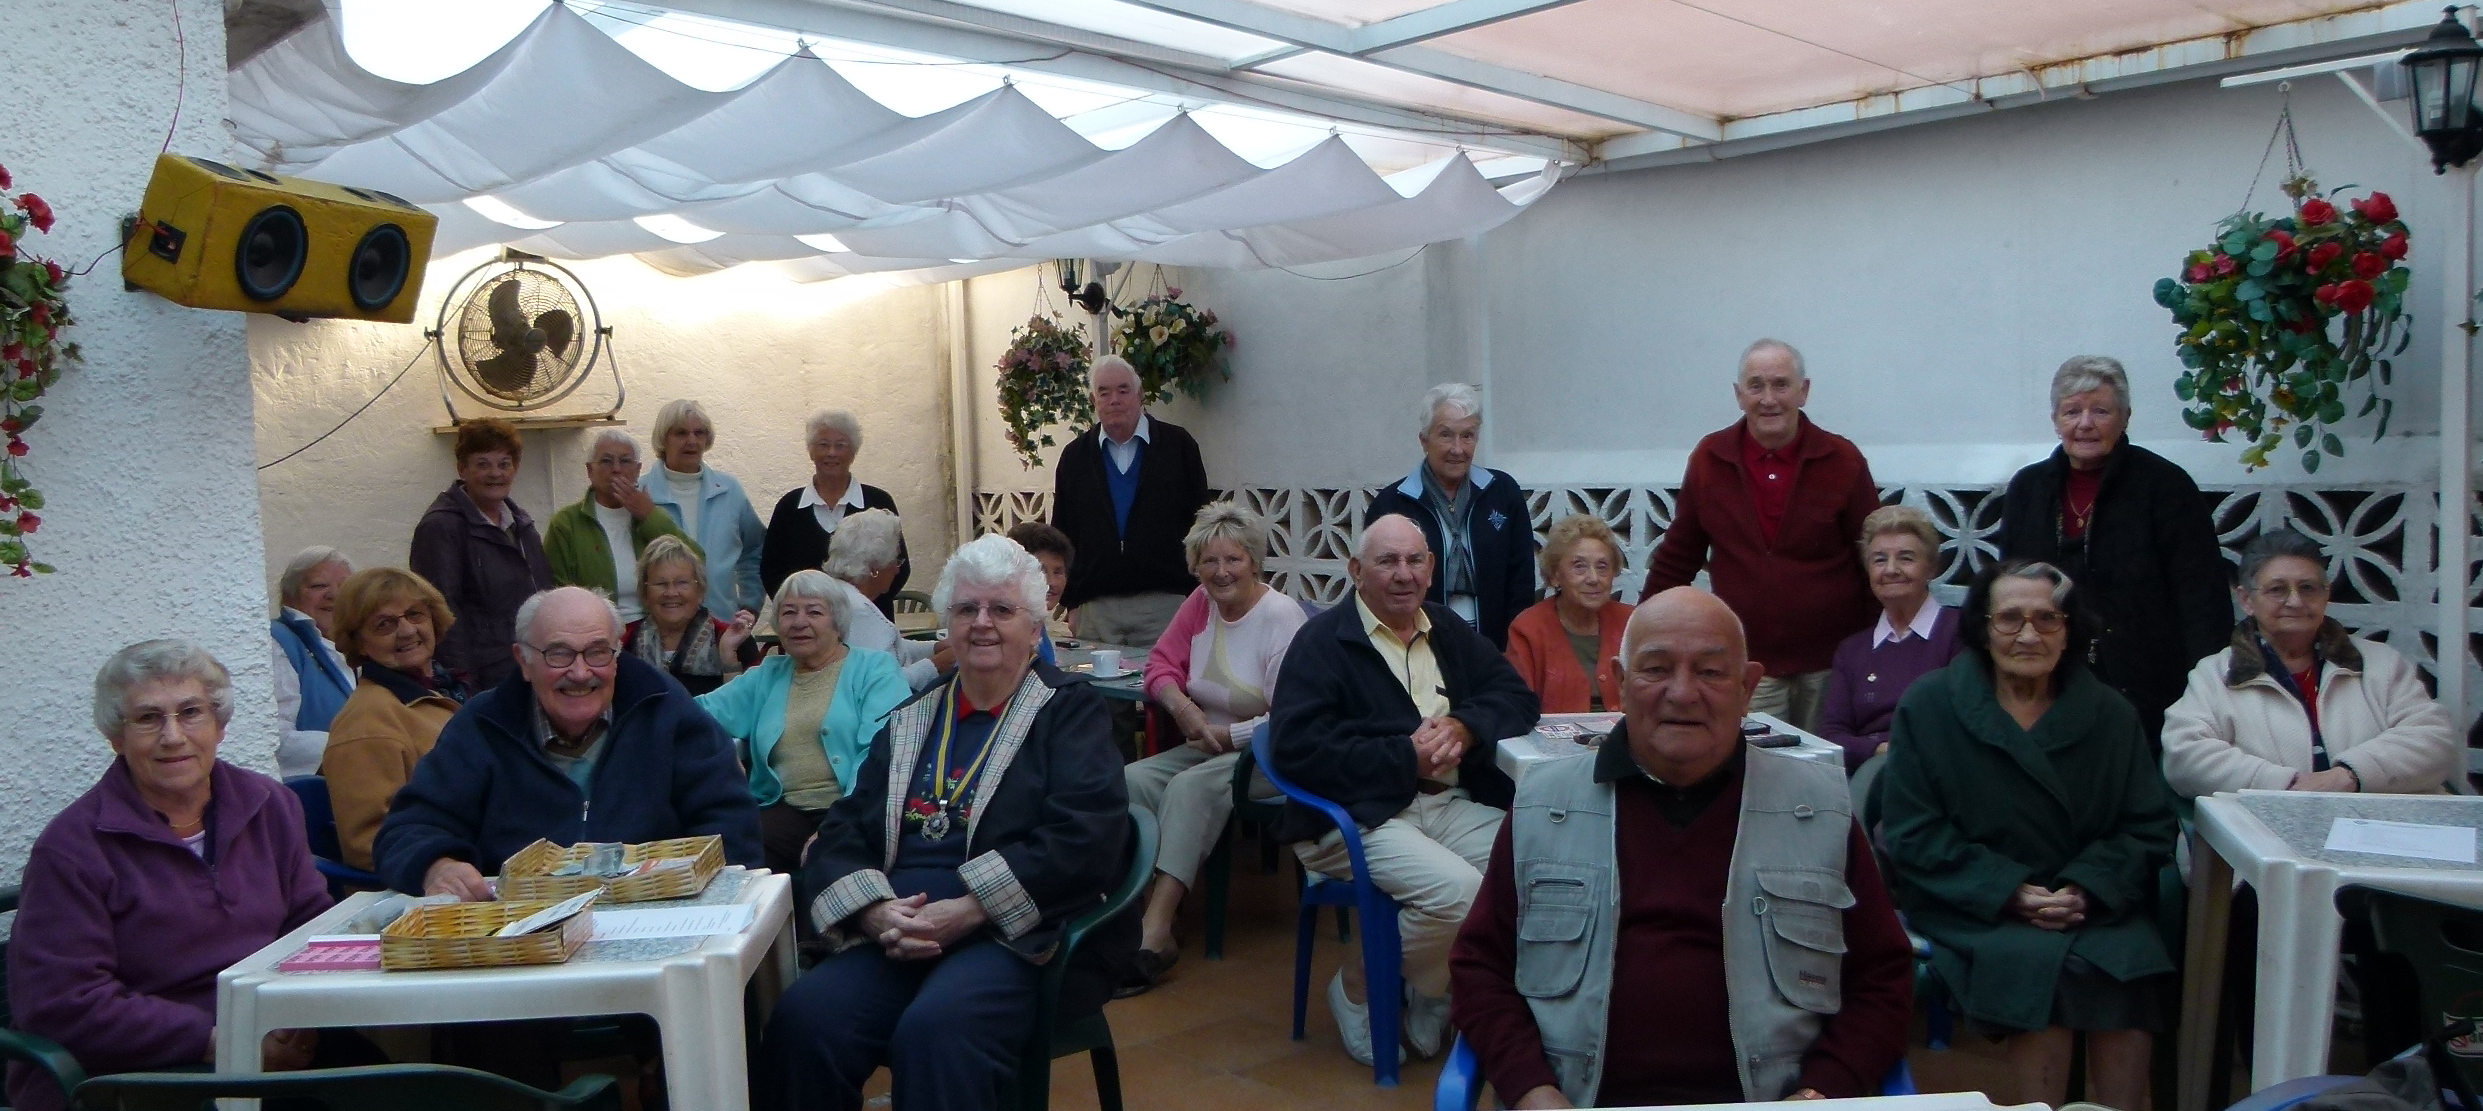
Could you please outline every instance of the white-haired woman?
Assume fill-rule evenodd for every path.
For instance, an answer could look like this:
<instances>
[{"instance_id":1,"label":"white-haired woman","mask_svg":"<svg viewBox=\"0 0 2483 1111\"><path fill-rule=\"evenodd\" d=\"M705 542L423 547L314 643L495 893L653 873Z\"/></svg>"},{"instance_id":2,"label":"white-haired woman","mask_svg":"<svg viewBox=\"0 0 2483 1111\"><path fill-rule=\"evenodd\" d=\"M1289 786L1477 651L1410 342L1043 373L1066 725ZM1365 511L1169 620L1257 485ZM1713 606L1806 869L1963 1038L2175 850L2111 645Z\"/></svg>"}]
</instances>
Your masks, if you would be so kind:
<instances>
[{"instance_id":1,"label":"white-haired woman","mask_svg":"<svg viewBox=\"0 0 2483 1111\"><path fill-rule=\"evenodd\" d=\"M890 653L901 663L910 690L923 690L939 678L938 647L934 642L906 639L888 616L870 602L870 598L886 596L903 567L903 543L899 518L884 509L869 509L847 516L835 534L821 570L847 587L850 600L846 638L848 645Z\"/></svg>"},{"instance_id":2,"label":"white-haired woman","mask_svg":"<svg viewBox=\"0 0 2483 1111\"><path fill-rule=\"evenodd\" d=\"M543 540L556 584L594 588L613 600L625 623L645 616L638 577L639 557L648 543L660 536L687 537L669 514L638 484L643 466L636 440L620 428L605 428L593 439L586 463L587 489L579 501L555 512Z\"/></svg>"},{"instance_id":3,"label":"white-haired woman","mask_svg":"<svg viewBox=\"0 0 2483 1111\"><path fill-rule=\"evenodd\" d=\"M1939 573L1940 534L1927 514L1910 506L1886 506L1865 517L1859 541L1860 557L1882 611L1874 626L1849 635L1837 648L1820 717L1820 736L1843 747L1849 773L1887 749L1894 716L1902 695L1920 678L1949 664L1961 651L1958 613L1930 598L1930 585Z\"/></svg>"},{"instance_id":4,"label":"white-haired woman","mask_svg":"<svg viewBox=\"0 0 2483 1111\"><path fill-rule=\"evenodd\" d=\"M295 797L272 778L219 761L216 753L235 707L230 675L212 655L190 640L152 640L129 646L109 658L95 678L93 720L115 755L97 784L51 819L27 856L8 969L13 1028L62 1044L90 1074L191 1067L214 1060L217 976L226 967L297 928L330 906L327 888L308 851L303 813ZM65 1099L41 1073L16 1065L8 1075L9 1106L41 1111L65 1107ZM272 1070L310 1065L319 1042L316 1031L283 1031L268 1037L261 1063Z\"/></svg>"},{"instance_id":5,"label":"white-haired woman","mask_svg":"<svg viewBox=\"0 0 2483 1111\"><path fill-rule=\"evenodd\" d=\"M803 570L787 578L773 598L770 619L784 650L697 700L726 732L747 745L750 789L760 809L762 837L768 868L789 874L799 868L803 846L816 830L820 817L856 780L872 737L890 712L911 694L896 659L884 651L848 647L844 635L853 593L821 570Z\"/></svg>"},{"instance_id":6,"label":"white-haired woman","mask_svg":"<svg viewBox=\"0 0 2483 1111\"><path fill-rule=\"evenodd\" d=\"M704 561L687 540L679 536L660 536L649 542L640 554L637 575L645 617L626 626L624 640L628 652L665 670L693 695L706 694L760 661L761 651L750 635L758 620L751 610L736 610L730 620L715 616L706 607L709 588Z\"/></svg>"},{"instance_id":7,"label":"white-haired woman","mask_svg":"<svg viewBox=\"0 0 2483 1111\"><path fill-rule=\"evenodd\" d=\"M333 547L315 546L302 550L286 566L278 582L281 608L269 627L279 735L276 757L280 775L289 777L316 773L325 749L332 719L355 689L354 671L335 646L333 622L339 586L355 570L345 555Z\"/></svg>"},{"instance_id":8,"label":"white-haired woman","mask_svg":"<svg viewBox=\"0 0 2483 1111\"><path fill-rule=\"evenodd\" d=\"M1300 604L1262 581L1269 533L1265 521L1229 501L1204 506L1184 541L1191 571L1200 581L1150 654L1143 681L1150 698L1174 720L1185 742L1125 768L1130 799L1157 812L1162 826L1154 886L1147 900L1138 962L1144 985L1155 984L1180 956L1174 932L1178 907L1231 817L1233 768L1257 726L1265 720L1285 654L1305 616ZM1272 798L1276 791L1261 778L1253 782L1255 794Z\"/></svg>"},{"instance_id":9,"label":"white-haired woman","mask_svg":"<svg viewBox=\"0 0 2483 1111\"><path fill-rule=\"evenodd\" d=\"M759 565L766 532L739 480L705 463L705 456L714 444L714 426L702 405L693 399L676 399L659 408L653 432L660 465L640 477L639 486L680 525L682 533L697 544L710 574L705 606L716 615L760 609L766 595L760 583Z\"/></svg>"},{"instance_id":10,"label":"white-haired woman","mask_svg":"<svg viewBox=\"0 0 2483 1111\"><path fill-rule=\"evenodd\" d=\"M960 1111L1011 1106L1042 964L1053 959L1066 922L1097 904L1131 865L1127 798L1104 699L1084 682L1034 661L1046 590L1040 564L1006 537L986 536L960 547L947 564L934 598L959 649L956 673L895 711L847 793L831 807L799 875L797 904L823 934L843 948L788 988L767 1026L753 1083L755 1107L780 1111L860 1107L863 1087L880 1066L890 1067L897 1104ZM1127 970L1135 950L1136 922L1124 914L1086 937L1072 960L1059 1014L1065 1022L1094 1012Z\"/></svg>"},{"instance_id":11,"label":"white-haired woman","mask_svg":"<svg viewBox=\"0 0 2483 1111\"><path fill-rule=\"evenodd\" d=\"M760 567L761 583L771 595L788 576L800 570L824 568L833 539L848 516L875 509L897 516L896 503L884 489L854 481L852 467L864 441L858 419L847 410L820 410L807 419L805 444L814 469L810 482L783 495L775 505L767 525ZM900 533L894 569L876 592L864 591L885 617L891 613L893 591L901 589L910 577L910 562Z\"/></svg>"},{"instance_id":12,"label":"white-haired woman","mask_svg":"<svg viewBox=\"0 0 2483 1111\"><path fill-rule=\"evenodd\" d=\"M2093 662L2096 675L2136 705L2152 745L2160 733L2166 710L2181 694L2193 663L2226 647L2233 627L2230 568L2222 556L2208 504L2182 467L2129 441L2130 398L2128 376L2119 361L2103 356L2076 356L2063 363L2052 380L2052 417L2061 445L2050 458L2020 470L2007 486L1998 541L2003 559L2034 559L2054 565L2078 582L2101 623Z\"/></svg>"},{"instance_id":13,"label":"white-haired woman","mask_svg":"<svg viewBox=\"0 0 2483 1111\"><path fill-rule=\"evenodd\" d=\"M1427 391L1420 405L1423 461L1406 479L1377 493L1370 502L1364 526L1390 515L1405 515L1422 529L1436 562L1429 600L1446 605L1505 652L1511 620L1535 603L1536 545L1525 493L1507 472L1475 466L1482 418L1480 395L1471 385L1445 382Z\"/></svg>"}]
</instances>

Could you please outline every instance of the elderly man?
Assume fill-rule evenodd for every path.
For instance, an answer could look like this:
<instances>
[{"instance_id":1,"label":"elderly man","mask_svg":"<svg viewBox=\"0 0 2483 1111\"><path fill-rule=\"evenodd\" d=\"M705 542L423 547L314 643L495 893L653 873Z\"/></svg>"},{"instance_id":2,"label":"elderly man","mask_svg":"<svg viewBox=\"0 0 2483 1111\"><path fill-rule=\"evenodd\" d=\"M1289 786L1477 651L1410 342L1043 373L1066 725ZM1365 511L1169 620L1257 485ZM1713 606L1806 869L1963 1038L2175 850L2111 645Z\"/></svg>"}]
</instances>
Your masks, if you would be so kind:
<instances>
[{"instance_id":1,"label":"elderly man","mask_svg":"<svg viewBox=\"0 0 2483 1111\"><path fill-rule=\"evenodd\" d=\"M1844 638L1874 621L1878 607L1854 551L1865 518L1882 505L1867 463L1853 442L1814 426L1802 413L1810 388L1800 353L1780 340L1761 339L1744 351L1733 389L1744 419L1703 439L1691 453L1673 519L1652 558L1641 599L1690 583L1705 566L1716 594L1749 626L1749 652L1765 669L1751 707L1816 733L1835 650Z\"/></svg>"},{"instance_id":2,"label":"elderly man","mask_svg":"<svg viewBox=\"0 0 2483 1111\"><path fill-rule=\"evenodd\" d=\"M689 695L654 666L622 651L622 624L611 602L584 588L562 587L533 595L518 611L514 651L521 674L469 700L449 721L394 802L373 846L377 870L392 889L480 901L493 898L484 877L533 840L636 842L720 833L728 863L762 864L757 809L727 737Z\"/></svg>"},{"instance_id":3,"label":"elderly man","mask_svg":"<svg viewBox=\"0 0 2483 1111\"><path fill-rule=\"evenodd\" d=\"M1071 540L1076 555L1061 603L1075 611L1072 623L1081 637L1105 643L1151 648L1197 581L1188 569L1183 540L1198 509L1210 500L1205 470L1196 442L1184 429L1146 415L1138 375L1127 361L1113 355L1096 362L1090 377L1097 424L1064 447L1055 468L1051 523Z\"/></svg>"},{"instance_id":4,"label":"elderly man","mask_svg":"<svg viewBox=\"0 0 2483 1111\"><path fill-rule=\"evenodd\" d=\"M646 544L659 536L672 535L689 540L666 510L657 505L650 494L638 486L642 464L637 442L625 431L608 427L597 434L585 465L590 486L580 501L555 512L545 537L545 549L556 584L592 588L613 599L625 624L645 616L638 579L638 560Z\"/></svg>"},{"instance_id":5,"label":"elderly man","mask_svg":"<svg viewBox=\"0 0 2483 1111\"><path fill-rule=\"evenodd\" d=\"M1763 669L1748 659L1740 622L1720 600L1691 588L1675 588L1638 607L1626 629L1622 651L1624 721L1596 752L1540 764L1528 772L1490 858L1481 893L1453 951L1454 1022L1474 1046L1485 1077L1518 1108L1691 1104L1869 1096L1903 1055L1911 1005L1912 953L1850 804L1842 769L1743 744L1738 724Z\"/></svg>"},{"instance_id":6,"label":"elderly man","mask_svg":"<svg viewBox=\"0 0 2483 1111\"><path fill-rule=\"evenodd\" d=\"M1496 648L1505 649L1510 620L1534 603L1536 543L1525 493L1507 472L1473 466L1482 421L1480 397L1471 385L1448 382L1429 389L1422 401L1420 442L1425 460L1404 481L1380 491L1371 501L1365 525L1392 514L1405 516L1420 526L1437 561L1431 597L1477 628Z\"/></svg>"},{"instance_id":7,"label":"elderly man","mask_svg":"<svg viewBox=\"0 0 2483 1111\"><path fill-rule=\"evenodd\" d=\"M1495 761L1497 739L1527 733L1538 716L1539 700L1498 650L1444 605L1424 601L1432 585L1433 555L1415 522L1393 514L1370 523L1348 568L1357 587L1354 600L1310 619L1298 630L1280 670L1269 722L1274 765L1299 786L1343 806L1359 824L1372 880L1400 903L1399 928L1408 998L1404 1036L1425 1057L1437 1054L1447 1033L1448 950L1481 882L1481 870L1513 792ZM1289 803L1276 835L1293 843L1305 867L1338 878L1351 874L1342 836L1310 808ZM1375 1057L1362 968L1357 958L1330 984L1328 998L1349 1054L1367 1066Z\"/></svg>"}]
</instances>

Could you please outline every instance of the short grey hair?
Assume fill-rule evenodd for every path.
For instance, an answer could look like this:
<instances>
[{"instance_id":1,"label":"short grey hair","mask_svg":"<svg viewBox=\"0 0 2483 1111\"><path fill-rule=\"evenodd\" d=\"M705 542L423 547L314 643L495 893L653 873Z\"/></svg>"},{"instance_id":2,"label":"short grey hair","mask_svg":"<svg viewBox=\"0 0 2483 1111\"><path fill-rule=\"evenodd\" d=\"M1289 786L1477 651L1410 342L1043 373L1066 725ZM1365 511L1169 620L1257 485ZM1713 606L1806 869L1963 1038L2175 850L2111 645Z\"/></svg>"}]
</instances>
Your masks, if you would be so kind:
<instances>
[{"instance_id":1,"label":"short grey hair","mask_svg":"<svg viewBox=\"0 0 2483 1111\"><path fill-rule=\"evenodd\" d=\"M814 443L826 432L831 430L843 432L850 439L857 454L863 445L863 436L859 420L851 411L841 409L823 410L812 413L806 423L805 444Z\"/></svg>"},{"instance_id":2,"label":"short grey hair","mask_svg":"<svg viewBox=\"0 0 2483 1111\"><path fill-rule=\"evenodd\" d=\"M653 569L665 563L680 562L689 564L702 597L709 586L705 564L699 553L682 537L672 534L663 534L649 541L640 552L637 564L637 579L643 597Z\"/></svg>"},{"instance_id":3,"label":"short grey hair","mask_svg":"<svg viewBox=\"0 0 2483 1111\"><path fill-rule=\"evenodd\" d=\"M1014 586L1026 610L1040 621L1045 618L1048 585L1041 563L1021 545L1002 534L986 534L958 548L947 561L932 600L934 610L945 615L957 589L963 586Z\"/></svg>"},{"instance_id":4,"label":"short grey hair","mask_svg":"<svg viewBox=\"0 0 2483 1111\"><path fill-rule=\"evenodd\" d=\"M658 410L653 429L653 433L659 453L673 428L689 417L694 416L707 423L711 432L715 429L715 423L698 400L683 398L668 402Z\"/></svg>"},{"instance_id":5,"label":"short grey hair","mask_svg":"<svg viewBox=\"0 0 2483 1111\"><path fill-rule=\"evenodd\" d=\"M2030 560L1996 575L1994 581L2017 579L2048 583L2051 588L2051 603L2057 607L2066 607L2071 592L2075 586L2074 581L2063 571L2048 562Z\"/></svg>"},{"instance_id":6,"label":"short grey hair","mask_svg":"<svg viewBox=\"0 0 2483 1111\"><path fill-rule=\"evenodd\" d=\"M902 538L901 520L884 509L868 509L846 515L830 538L829 551L821 569L831 576L849 582L855 582L899 562Z\"/></svg>"},{"instance_id":7,"label":"short grey hair","mask_svg":"<svg viewBox=\"0 0 2483 1111\"><path fill-rule=\"evenodd\" d=\"M590 463L601 454L606 444L616 443L628 449L633 459L643 463L645 459L645 454L635 437L623 429L612 427L607 427L600 430L590 443L587 458Z\"/></svg>"},{"instance_id":8,"label":"short grey hair","mask_svg":"<svg viewBox=\"0 0 2483 1111\"><path fill-rule=\"evenodd\" d=\"M2320 567L2324 578L2327 572L2326 554L2318 543L2289 527L2279 527L2260 535L2244 548L2241 556L2239 581L2245 588L2254 584L2258 574L2268 563L2280 558L2298 558L2307 560Z\"/></svg>"},{"instance_id":9,"label":"short grey hair","mask_svg":"<svg viewBox=\"0 0 2483 1111\"><path fill-rule=\"evenodd\" d=\"M1739 382L1751 357L1764 351L1780 352L1789 358L1796 373L1797 380L1807 381L1806 363L1801 353L1789 343L1773 338L1760 338L1745 348L1735 365L1735 382Z\"/></svg>"},{"instance_id":10,"label":"short grey hair","mask_svg":"<svg viewBox=\"0 0 2483 1111\"><path fill-rule=\"evenodd\" d=\"M2081 355L2072 357L2062 363L2053 377L2051 387L2052 406L2055 410L2067 398L2099 388L2110 388L2121 411L2126 414L2131 410L2129 386L2126 370L2117 359L2098 355Z\"/></svg>"},{"instance_id":11,"label":"short grey hair","mask_svg":"<svg viewBox=\"0 0 2483 1111\"><path fill-rule=\"evenodd\" d=\"M234 711L234 695L229 671L201 645L188 639L159 639L140 642L119 650L99 669L94 682L93 722L105 737L118 740L126 725L127 700L133 692L150 683L194 680L200 683L211 700L218 725L229 725Z\"/></svg>"},{"instance_id":12,"label":"short grey hair","mask_svg":"<svg viewBox=\"0 0 2483 1111\"><path fill-rule=\"evenodd\" d=\"M1476 387L1465 383L1438 383L1423 394L1420 416L1420 432L1427 434L1441 417L1441 409L1450 410L1446 419L1455 420L1481 416L1482 402Z\"/></svg>"},{"instance_id":13,"label":"short grey hair","mask_svg":"<svg viewBox=\"0 0 2483 1111\"><path fill-rule=\"evenodd\" d=\"M840 640L846 639L850 625L849 598L859 595L823 570L805 569L794 573L785 579L769 602L767 615L769 627L777 627L781 609L787 602L795 600L818 600L826 602Z\"/></svg>"},{"instance_id":14,"label":"short grey hair","mask_svg":"<svg viewBox=\"0 0 2483 1111\"><path fill-rule=\"evenodd\" d=\"M1398 519L1414 529L1417 536L1423 540L1425 553L1430 553L1429 536L1413 518L1403 513L1389 513L1376 518L1365 525L1360 535L1355 538L1354 558L1367 561L1369 557L1369 545L1378 525L1391 519Z\"/></svg>"},{"instance_id":15,"label":"short grey hair","mask_svg":"<svg viewBox=\"0 0 2483 1111\"><path fill-rule=\"evenodd\" d=\"M515 616L513 631L518 643L532 650L535 636L534 626L540 610L549 598L565 591L575 591L593 599L602 605L610 625L612 638L617 646L622 642L625 632L625 624L611 599L601 591L577 586L561 586L533 594L522 603Z\"/></svg>"},{"instance_id":16,"label":"short grey hair","mask_svg":"<svg viewBox=\"0 0 2483 1111\"><path fill-rule=\"evenodd\" d=\"M1266 521L1229 500L1209 503L1197 512L1193 526L1184 537L1186 564L1195 569L1210 541L1225 540L1237 544L1251 561L1255 569L1264 570L1269 541L1269 530Z\"/></svg>"},{"instance_id":17,"label":"short grey hair","mask_svg":"<svg viewBox=\"0 0 2483 1111\"><path fill-rule=\"evenodd\" d=\"M1117 355L1108 355L1093 362L1089 375L1090 390L1107 370L1119 370L1130 374L1134 382L1143 386L1143 380L1133 365L1124 357Z\"/></svg>"},{"instance_id":18,"label":"short grey hair","mask_svg":"<svg viewBox=\"0 0 2483 1111\"><path fill-rule=\"evenodd\" d=\"M279 582L279 599L287 605L297 595L312 572L329 563L342 564L349 575L354 569L352 563L343 553L334 547L320 545L305 548L290 560L282 572Z\"/></svg>"}]
</instances>

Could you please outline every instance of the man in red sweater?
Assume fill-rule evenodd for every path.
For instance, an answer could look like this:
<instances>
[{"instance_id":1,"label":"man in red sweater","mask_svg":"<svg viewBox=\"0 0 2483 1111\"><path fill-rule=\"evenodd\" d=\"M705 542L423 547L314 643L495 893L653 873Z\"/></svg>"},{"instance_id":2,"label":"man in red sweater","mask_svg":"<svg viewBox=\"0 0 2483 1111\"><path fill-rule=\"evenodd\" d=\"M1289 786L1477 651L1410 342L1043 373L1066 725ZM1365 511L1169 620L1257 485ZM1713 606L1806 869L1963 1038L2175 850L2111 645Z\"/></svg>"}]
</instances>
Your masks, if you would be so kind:
<instances>
[{"instance_id":1,"label":"man in red sweater","mask_svg":"<svg viewBox=\"0 0 2483 1111\"><path fill-rule=\"evenodd\" d=\"M1745 349L1733 387L1744 420L1704 438L1691 453L1672 521L1652 557L1641 599L1690 583L1704 566L1714 590L1747 625L1750 656L1763 665L1765 676L1750 706L1815 734L1836 645L1873 621L1878 612L1858 555L1863 519L1882 505L1867 463L1853 442L1811 424L1802 413L1810 388L1800 353L1780 340L1762 339Z\"/></svg>"},{"instance_id":2,"label":"man in red sweater","mask_svg":"<svg viewBox=\"0 0 2483 1111\"><path fill-rule=\"evenodd\" d=\"M1623 638L1624 722L1594 753L1537 764L1525 774L1451 955L1452 1013L1495 1091L1517 1108L1694 1104L1869 1096L1904 1054L1912 999L1912 952L1850 804L1841 768L1743 744L1738 725L1760 668L1748 660L1738 620L1710 594L1679 587L1637 608Z\"/></svg>"}]
</instances>

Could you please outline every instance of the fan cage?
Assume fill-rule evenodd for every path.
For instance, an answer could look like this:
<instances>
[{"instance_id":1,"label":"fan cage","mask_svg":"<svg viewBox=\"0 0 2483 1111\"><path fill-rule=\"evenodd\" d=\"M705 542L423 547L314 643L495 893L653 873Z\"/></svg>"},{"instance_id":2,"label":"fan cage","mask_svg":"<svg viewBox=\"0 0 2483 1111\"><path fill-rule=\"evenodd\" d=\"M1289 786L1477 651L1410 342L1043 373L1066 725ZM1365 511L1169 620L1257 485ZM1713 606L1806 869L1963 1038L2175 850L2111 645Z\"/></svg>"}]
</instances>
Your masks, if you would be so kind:
<instances>
[{"instance_id":1,"label":"fan cage","mask_svg":"<svg viewBox=\"0 0 2483 1111\"><path fill-rule=\"evenodd\" d=\"M434 330L437 358L443 381L453 382L460 392L492 410L508 413L529 413L560 403L584 385L603 357L608 334L601 322L600 309L587 286L573 271L552 260L511 250L495 260L479 265L455 282L442 302ZM462 321L472 303L505 275L520 271L532 271L549 278L570 294L584 316L573 343L585 344L585 352L563 383L542 396L517 402L477 388L478 373L464 361Z\"/></svg>"}]
</instances>

